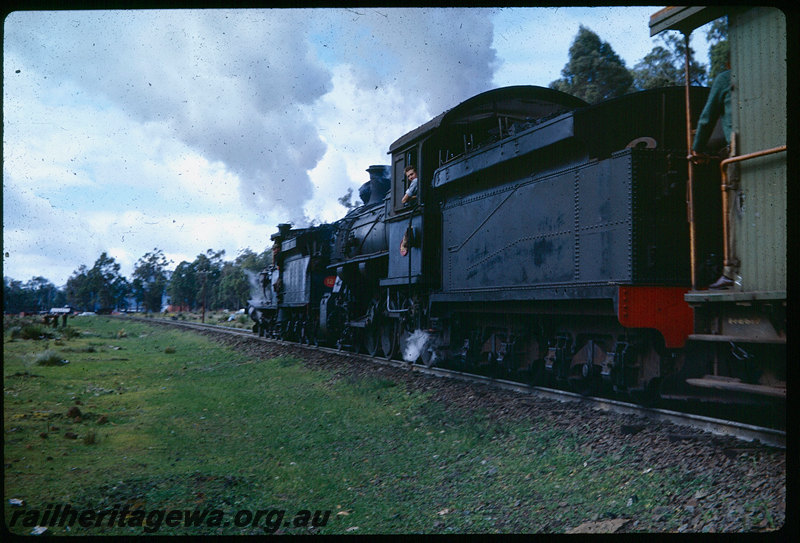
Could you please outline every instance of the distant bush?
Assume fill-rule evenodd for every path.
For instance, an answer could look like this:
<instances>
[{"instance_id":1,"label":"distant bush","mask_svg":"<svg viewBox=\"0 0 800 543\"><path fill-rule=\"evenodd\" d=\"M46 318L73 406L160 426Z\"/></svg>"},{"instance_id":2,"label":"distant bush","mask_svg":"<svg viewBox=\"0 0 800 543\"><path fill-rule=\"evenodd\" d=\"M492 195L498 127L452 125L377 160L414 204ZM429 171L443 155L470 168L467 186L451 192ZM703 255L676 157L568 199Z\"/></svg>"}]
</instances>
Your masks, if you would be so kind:
<instances>
[{"instance_id":1,"label":"distant bush","mask_svg":"<svg viewBox=\"0 0 800 543\"><path fill-rule=\"evenodd\" d=\"M59 354L54 351L50 350L46 350L38 355L34 358L34 364L42 366L55 366L62 365L66 363Z\"/></svg>"},{"instance_id":2,"label":"distant bush","mask_svg":"<svg viewBox=\"0 0 800 543\"><path fill-rule=\"evenodd\" d=\"M61 334L63 338L69 339L73 339L81 336L81 332L72 327L68 326L61 330Z\"/></svg>"},{"instance_id":3,"label":"distant bush","mask_svg":"<svg viewBox=\"0 0 800 543\"><path fill-rule=\"evenodd\" d=\"M97 351L94 345L89 345L84 347L67 347L63 350L67 352L93 353Z\"/></svg>"},{"instance_id":4,"label":"distant bush","mask_svg":"<svg viewBox=\"0 0 800 543\"><path fill-rule=\"evenodd\" d=\"M8 331L12 328L16 327L20 327L25 324L25 321L19 317L15 315L4 315L3 323L4 325L4 331Z\"/></svg>"},{"instance_id":5,"label":"distant bush","mask_svg":"<svg viewBox=\"0 0 800 543\"><path fill-rule=\"evenodd\" d=\"M51 331L43 326L38 324L27 324L22 327L20 333L20 339L33 339L35 340L54 337Z\"/></svg>"}]
</instances>

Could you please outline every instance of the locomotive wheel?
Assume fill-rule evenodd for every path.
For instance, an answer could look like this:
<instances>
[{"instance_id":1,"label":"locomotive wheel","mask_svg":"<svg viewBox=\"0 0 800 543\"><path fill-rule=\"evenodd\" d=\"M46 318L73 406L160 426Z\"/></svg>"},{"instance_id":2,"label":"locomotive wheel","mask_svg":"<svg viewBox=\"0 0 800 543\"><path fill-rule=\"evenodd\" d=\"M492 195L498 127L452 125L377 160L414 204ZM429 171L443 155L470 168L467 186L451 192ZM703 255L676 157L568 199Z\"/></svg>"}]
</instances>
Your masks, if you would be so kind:
<instances>
[{"instance_id":1,"label":"locomotive wheel","mask_svg":"<svg viewBox=\"0 0 800 543\"><path fill-rule=\"evenodd\" d=\"M626 374L627 384L634 402L646 406L654 406L659 402L661 389L660 364L661 365L660 343L652 337L647 337L639 346L636 358L636 367L627 368Z\"/></svg>"},{"instance_id":2,"label":"locomotive wheel","mask_svg":"<svg viewBox=\"0 0 800 543\"><path fill-rule=\"evenodd\" d=\"M584 396L595 396L599 394L601 387L601 381L599 373L594 366L580 365L581 374L577 376L571 376L569 380L572 390L577 393Z\"/></svg>"},{"instance_id":3,"label":"locomotive wheel","mask_svg":"<svg viewBox=\"0 0 800 543\"><path fill-rule=\"evenodd\" d=\"M319 344L316 328L316 322L304 324L300 331L301 337L301 343L314 346L318 346Z\"/></svg>"},{"instance_id":4,"label":"locomotive wheel","mask_svg":"<svg viewBox=\"0 0 800 543\"><path fill-rule=\"evenodd\" d=\"M380 326L374 322L364 329L364 346L366 353L373 357L378 356L382 343Z\"/></svg>"},{"instance_id":5,"label":"locomotive wheel","mask_svg":"<svg viewBox=\"0 0 800 543\"><path fill-rule=\"evenodd\" d=\"M379 325L380 341L384 358L390 361L397 353L397 319L386 319Z\"/></svg>"},{"instance_id":6,"label":"locomotive wheel","mask_svg":"<svg viewBox=\"0 0 800 543\"><path fill-rule=\"evenodd\" d=\"M351 343L352 351L356 354L360 354L364 353L364 347L363 349L364 341L363 332L359 332L357 328L351 335Z\"/></svg>"},{"instance_id":7,"label":"locomotive wheel","mask_svg":"<svg viewBox=\"0 0 800 543\"><path fill-rule=\"evenodd\" d=\"M309 328L309 333L308 337L309 341L309 344L315 346L319 346L320 344L318 332L318 326L316 322Z\"/></svg>"},{"instance_id":8,"label":"locomotive wheel","mask_svg":"<svg viewBox=\"0 0 800 543\"><path fill-rule=\"evenodd\" d=\"M373 301L370 306L367 312L368 324L363 331L363 345L366 352L369 356L374 357L378 355L382 343L381 339L380 322L381 318L380 303Z\"/></svg>"},{"instance_id":9,"label":"locomotive wheel","mask_svg":"<svg viewBox=\"0 0 800 543\"><path fill-rule=\"evenodd\" d=\"M606 352L602 347L590 339L573 357L571 363L569 379L570 385L573 391L585 396L593 396L599 394L602 383L599 366L606 358Z\"/></svg>"},{"instance_id":10,"label":"locomotive wheel","mask_svg":"<svg viewBox=\"0 0 800 543\"><path fill-rule=\"evenodd\" d=\"M544 387L549 386L549 373L545 369L543 359L539 359L532 362L530 372L530 381L533 386L542 386Z\"/></svg>"},{"instance_id":11,"label":"locomotive wheel","mask_svg":"<svg viewBox=\"0 0 800 543\"><path fill-rule=\"evenodd\" d=\"M650 380L642 391L633 391L632 396L633 400L638 404L644 407L653 407L657 406L661 398L660 389L661 379L657 377Z\"/></svg>"},{"instance_id":12,"label":"locomotive wheel","mask_svg":"<svg viewBox=\"0 0 800 543\"><path fill-rule=\"evenodd\" d=\"M434 349L431 346L434 342L431 340L422 350L420 354L420 360L427 368L433 367L436 363L436 358Z\"/></svg>"}]
</instances>

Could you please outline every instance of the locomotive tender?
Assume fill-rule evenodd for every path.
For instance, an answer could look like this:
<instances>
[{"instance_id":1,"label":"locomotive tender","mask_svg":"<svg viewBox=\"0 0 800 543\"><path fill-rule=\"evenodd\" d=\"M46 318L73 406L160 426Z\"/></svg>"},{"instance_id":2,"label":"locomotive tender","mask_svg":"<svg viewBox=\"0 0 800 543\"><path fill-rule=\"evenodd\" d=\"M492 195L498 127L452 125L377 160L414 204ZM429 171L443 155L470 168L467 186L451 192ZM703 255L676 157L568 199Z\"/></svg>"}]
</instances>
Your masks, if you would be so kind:
<instances>
[{"instance_id":1,"label":"locomotive tender","mask_svg":"<svg viewBox=\"0 0 800 543\"><path fill-rule=\"evenodd\" d=\"M518 86L490 90L471 98L399 138L390 146L391 166L370 166L370 180L361 189L362 205L334 224L297 230L283 224L274 236L274 267L262 273L263 299L250 301L255 331L287 339L325 343L388 358L401 357L411 362L493 368L507 375L522 375L538 383L567 385L586 394L604 388L646 397L665 392L688 394L703 387L731 393L780 398L785 397L785 267L777 272L779 285L766 293L744 279L730 290L713 293L706 288L731 261L723 213L730 212L720 195L721 173L718 161L699 166L687 163L687 125L694 126L708 94L707 88L662 88L631 94L591 106L570 95L542 87ZM420 181L417 198L411 206L400 201L407 188L404 168L415 165ZM737 118L736 132L745 137L744 119ZM740 186L746 186L746 173L742 167ZM785 210L785 161L782 186Z\"/></svg>"}]
</instances>

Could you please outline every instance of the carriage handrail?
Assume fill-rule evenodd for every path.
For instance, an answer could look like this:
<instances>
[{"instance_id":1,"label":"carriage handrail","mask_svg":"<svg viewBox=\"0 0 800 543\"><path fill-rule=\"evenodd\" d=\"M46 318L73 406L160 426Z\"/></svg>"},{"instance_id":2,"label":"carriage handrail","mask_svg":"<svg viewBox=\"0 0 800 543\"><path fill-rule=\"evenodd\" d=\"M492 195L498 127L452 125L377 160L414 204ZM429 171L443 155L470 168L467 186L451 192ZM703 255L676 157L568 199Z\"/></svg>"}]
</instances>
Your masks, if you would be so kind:
<instances>
[{"instance_id":1,"label":"carriage handrail","mask_svg":"<svg viewBox=\"0 0 800 543\"><path fill-rule=\"evenodd\" d=\"M788 150L785 144L784 145L768 149L753 152L724 159L720 162L721 178L722 204L723 230L723 264L725 269L729 269L732 264L730 257L729 240L729 226L728 222L729 204L728 190L732 188L728 183L727 165L736 163Z\"/></svg>"}]
</instances>

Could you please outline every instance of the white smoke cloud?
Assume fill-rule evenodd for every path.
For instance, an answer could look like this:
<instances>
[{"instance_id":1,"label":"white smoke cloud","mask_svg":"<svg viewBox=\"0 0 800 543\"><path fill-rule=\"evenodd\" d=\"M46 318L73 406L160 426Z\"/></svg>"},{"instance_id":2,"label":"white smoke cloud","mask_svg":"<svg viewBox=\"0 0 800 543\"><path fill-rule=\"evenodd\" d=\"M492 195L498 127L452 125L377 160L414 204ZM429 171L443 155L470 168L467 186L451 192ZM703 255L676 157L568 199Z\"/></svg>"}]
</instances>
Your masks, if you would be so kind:
<instances>
[{"instance_id":1,"label":"white smoke cloud","mask_svg":"<svg viewBox=\"0 0 800 543\"><path fill-rule=\"evenodd\" d=\"M345 10L311 10L315 16L309 18L309 37L321 59L331 60L332 88L322 99L307 108L316 120L319 133L328 149L311 175L315 188L315 198L305 205L308 215L330 221L341 217L345 210L334 202L350 188L355 190L368 178L364 171L371 164L389 164L390 158L386 154L392 142L407 132L473 95L489 89L498 62L491 46L493 33L489 10L417 9L364 8Z\"/></svg>"},{"instance_id":2,"label":"white smoke cloud","mask_svg":"<svg viewBox=\"0 0 800 543\"><path fill-rule=\"evenodd\" d=\"M240 196L254 211L278 205L295 220L302 219L301 205L312 193L307 172L317 164L325 149L312 120L301 108L329 92L330 74L311 54L299 12L245 11L142 11L74 13L14 13L12 24L7 24L7 41L24 61L26 70L34 70L55 82L62 79L90 97L99 94L140 123L163 123L173 136L212 161L220 161L241 179ZM34 35L21 36L23 30Z\"/></svg>"},{"instance_id":3,"label":"white smoke cloud","mask_svg":"<svg viewBox=\"0 0 800 543\"><path fill-rule=\"evenodd\" d=\"M356 86L365 90L397 92L404 100L403 106L413 109L417 102L424 102L430 116L436 115L469 97L490 88L494 72L499 65L496 53L492 46L494 28L490 17L494 10L441 8L435 9L401 9L365 8L329 12L316 28L317 38L341 62L353 66ZM400 114L394 119L395 123L403 123L403 110L386 110L379 101L373 106L384 112L392 111ZM336 30L346 28L347 32L342 35ZM403 134L396 133L393 139Z\"/></svg>"},{"instance_id":4,"label":"white smoke cloud","mask_svg":"<svg viewBox=\"0 0 800 543\"><path fill-rule=\"evenodd\" d=\"M416 329L405 340L402 349L402 355L405 362L416 362L424 354L430 355L430 364L435 364L437 356L435 350L435 337L430 333L420 329Z\"/></svg>"}]
</instances>

